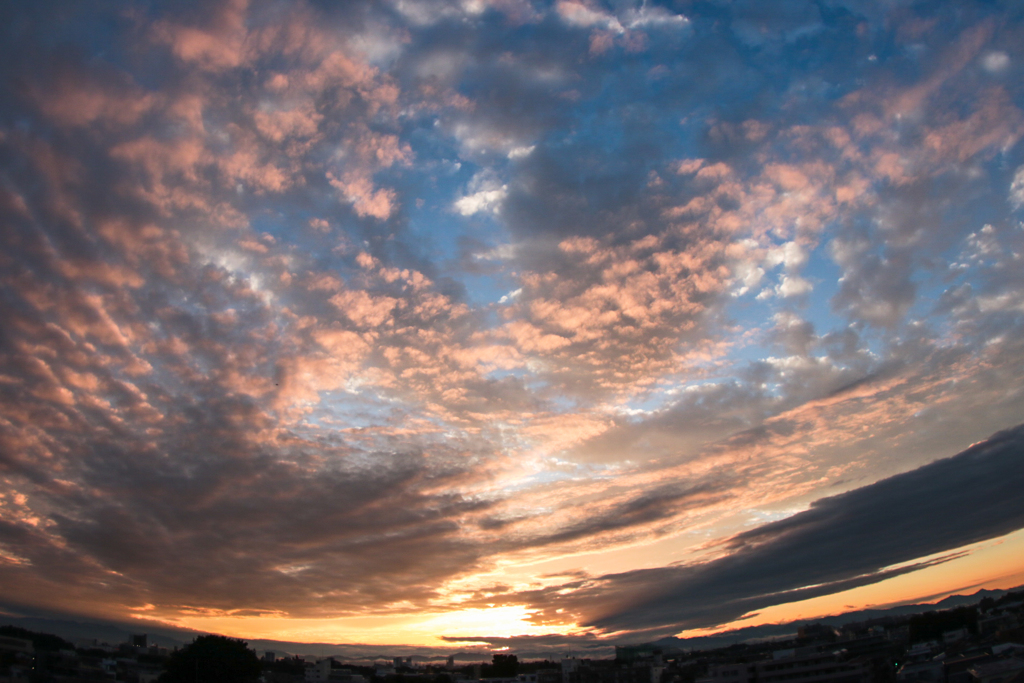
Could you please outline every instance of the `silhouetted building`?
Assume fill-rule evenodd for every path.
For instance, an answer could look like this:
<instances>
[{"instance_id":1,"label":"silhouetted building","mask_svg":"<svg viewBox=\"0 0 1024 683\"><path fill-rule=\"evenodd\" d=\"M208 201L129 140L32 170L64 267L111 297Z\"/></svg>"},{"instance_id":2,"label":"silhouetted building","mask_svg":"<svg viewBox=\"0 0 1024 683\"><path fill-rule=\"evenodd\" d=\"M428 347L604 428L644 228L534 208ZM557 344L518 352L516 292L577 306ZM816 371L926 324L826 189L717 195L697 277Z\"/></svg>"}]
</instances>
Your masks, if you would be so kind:
<instances>
[{"instance_id":1,"label":"silhouetted building","mask_svg":"<svg viewBox=\"0 0 1024 683\"><path fill-rule=\"evenodd\" d=\"M1024 678L1024 660L1014 658L1010 658L977 665L969 670L974 679L979 683L1016 683Z\"/></svg>"},{"instance_id":2,"label":"silhouetted building","mask_svg":"<svg viewBox=\"0 0 1024 683\"><path fill-rule=\"evenodd\" d=\"M847 659L839 653L808 651L815 648L800 648L776 651L772 659L748 663L739 662L718 664L709 667L708 676L700 680L710 683L779 683L795 681L802 683L871 683L871 672L867 662L859 658Z\"/></svg>"},{"instance_id":3,"label":"silhouetted building","mask_svg":"<svg viewBox=\"0 0 1024 683\"><path fill-rule=\"evenodd\" d=\"M865 662L858 659L846 660L836 653L815 653L801 656L785 657L755 663L757 683L772 683L798 680L804 683L870 683L870 672Z\"/></svg>"}]
</instances>

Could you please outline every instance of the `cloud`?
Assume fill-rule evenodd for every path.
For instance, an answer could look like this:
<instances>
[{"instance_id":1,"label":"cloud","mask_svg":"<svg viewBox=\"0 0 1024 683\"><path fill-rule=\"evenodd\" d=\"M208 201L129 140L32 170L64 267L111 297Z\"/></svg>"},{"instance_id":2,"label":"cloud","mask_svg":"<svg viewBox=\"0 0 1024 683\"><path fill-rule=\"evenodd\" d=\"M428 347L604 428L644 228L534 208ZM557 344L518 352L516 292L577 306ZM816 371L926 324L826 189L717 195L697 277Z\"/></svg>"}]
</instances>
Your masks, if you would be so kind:
<instances>
[{"instance_id":1,"label":"cloud","mask_svg":"<svg viewBox=\"0 0 1024 683\"><path fill-rule=\"evenodd\" d=\"M1010 189L1009 196L1009 200L1014 209L1020 209L1024 204L1024 167L1019 167L1013 179Z\"/></svg>"},{"instance_id":2,"label":"cloud","mask_svg":"<svg viewBox=\"0 0 1024 683\"><path fill-rule=\"evenodd\" d=\"M995 51L985 55L982 62L985 69L990 72L995 73L999 73L1007 69L1010 64L1010 58L1005 52Z\"/></svg>"},{"instance_id":3,"label":"cloud","mask_svg":"<svg viewBox=\"0 0 1024 683\"><path fill-rule=\"evenodd\" d=\"M859 581L862 576L875 581L886 567L1006 534L1024 525L1024 510L1012 492L1017 484L1002 481L1008 472L1015 471L1024 450L1024 428L1018 427L996 435L958 455L836 497L817 500L810 510L731 538L731 555L699 569L694 577L684 576L659 596L659 601L632 606L628 613L599 617L596 623L609 624L628 619L627 614L638 615L648 624L670 613L675 605L692 602L698 595L709 608L726 597L740 597L740 604L727 608L737 616L771 600L774 592L821 584ZM800 594L835 592L835 585L827 588L805 589Z\"/></svg>"},{"instance_id":4,"label":"cloud","mask_svg":"<svg viewBox=\"0 0 1024 683\"><path fill-rule=\"evenodd\" d=\"M813 290L813 285L806 280L798 276L784 275L778 289L779 295L783 297L792 297L806 295Z\"/></svg>"},{"instance_id":5,"label":"cloud","mask_svg":"<svg viewBox=\"0 0 1024 683\"><path fill-rule=\"evenodd\" d=\"M467 194L454 202L453 207L461 216L470 216L481 212L500 213L500 207L507 195L507 185L501 184L492 173L478 173L470 182L467 188Z\"/></svg>"},{"instance_id":6,"label":"cloud","mask_svg":"<svg viewBox=\"0 0 1024 683\"><path fill-rule=\"evenodd\" d=\"M752 46L760 47L776 41L793 42L823 29L822 19L816 6L801 0L793 2L781 2L771 12L759 3L746 1L738 3L733 10L732 26L735 32L742 41Z\"/></svg>"},{"instance_id":7,"label":"cloud","mask_svg":"<svg viewBox=\"0 0 1024 683\"><path fill-rule=\"evenodd\" d=\"M619 16L603 10L597 3L584 2L579 0L560 0L554 7L561 19L571 26L590 28L598 27L618 33L623 33L630 29L653 27L681 28L687 26L688 20L685 16L674 14L662 7L648 5L644 2L638 7L627 7Z\"/></svg>"},{"instance_id":8,"label":"cloud","mask_svg":"<svg viewBox=\"0 0 1024 683\"><path fill-rule=\"evenodd\" d=\"M817 500L808 510L733 536L726 544L724 556L705 563L640 570L585 578L538 591L502 596L504 602L524 601L539 612L538 620L556 617L556 609L573 613L585 625L605 631L641 633L651 639L689 629L724 623L766 606L835 592L922 568L910 561L1003 535L1024 527L1024 509L1016 492L1021 483L1016 476L1024 449L1024 425L999 433L955 456L837 496Z\"/></svg>"}]
</instances>

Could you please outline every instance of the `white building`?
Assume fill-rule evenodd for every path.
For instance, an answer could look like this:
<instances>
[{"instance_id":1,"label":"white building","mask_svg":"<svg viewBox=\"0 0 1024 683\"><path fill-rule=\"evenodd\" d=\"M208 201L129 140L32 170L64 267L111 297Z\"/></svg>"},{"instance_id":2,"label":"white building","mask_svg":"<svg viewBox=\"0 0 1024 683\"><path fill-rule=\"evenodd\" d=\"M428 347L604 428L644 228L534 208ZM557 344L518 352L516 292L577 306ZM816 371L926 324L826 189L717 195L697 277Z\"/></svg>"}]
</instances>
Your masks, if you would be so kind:
<instances>
[{"instance_id":1,"label":"white building","mask_svg":"<svg viewBox=\"0 0 1024 683\"><path fill-rule=\"evenodd\" d=\"M320 682L329 680L330 676L332 663L330 659L322 659L311 665L307 665L305 669L305 681L310 682Z\"/></svg>"}]
</instances>

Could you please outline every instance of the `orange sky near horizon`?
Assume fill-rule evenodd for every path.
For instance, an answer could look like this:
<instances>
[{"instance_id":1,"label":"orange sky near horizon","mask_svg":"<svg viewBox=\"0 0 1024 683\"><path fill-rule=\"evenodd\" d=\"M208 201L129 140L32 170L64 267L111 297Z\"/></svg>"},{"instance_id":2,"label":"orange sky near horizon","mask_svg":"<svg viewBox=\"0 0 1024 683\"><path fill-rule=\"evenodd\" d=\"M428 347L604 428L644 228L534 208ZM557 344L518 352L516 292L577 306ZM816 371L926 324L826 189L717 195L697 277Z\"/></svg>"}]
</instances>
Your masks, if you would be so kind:
<instances>
[{"instance_id":1,"label":"orange sky near horizon","mask_svg":"<svg viewBox=\"0 0 1024 683\"><path fill-rule=\"evenodd\" d=\"M929 604L938 602L951 595L970 595L981 589L1004 590L1024 586L1024 531L1018 531L1000 538L978 543L919 560L929 560L964 554L949 561L868 585L817 598L781 604L747 615L736 621L708 629L696 629L679 633L680 638L707 636L739 628L804 621L866 609L884 609L906 604Z\"/></svg>"},{"instance_id":2,"label":"orange sky near horizon","mask_svg":"<svg viewBox=\"0 0 1024 683\"><path fill-rule=\"evenodd\" d=\"M561 629L529 622L530 609L518 606L330 619L297 619L280 616L192 616L168 618L155 623L248 639L280 640L298 643L323 643L413 646L455 650L477 642L485 654L494 648L483 641L474 641L474 635L501 638L555 634L583 635L589 632L575 624L565 624ZM932 604L952 595L968 595L980 590L1006 590L1024 585L1024 534L1022 530L997 539L977 543L920 560L933 560L956 556L948 561L875 583L812 599L779 604L712 628L681 631L675 635L680 638L695 638L720 634L736 629L773 624L807 621L868 609L885 609L905 604ZM442 640L440 636L467 639L457 644ZM147 621L154 617L141 611L134 617ZM614 645L618 640L611 637L607 642Z\"/></svg>"}]
</instances>

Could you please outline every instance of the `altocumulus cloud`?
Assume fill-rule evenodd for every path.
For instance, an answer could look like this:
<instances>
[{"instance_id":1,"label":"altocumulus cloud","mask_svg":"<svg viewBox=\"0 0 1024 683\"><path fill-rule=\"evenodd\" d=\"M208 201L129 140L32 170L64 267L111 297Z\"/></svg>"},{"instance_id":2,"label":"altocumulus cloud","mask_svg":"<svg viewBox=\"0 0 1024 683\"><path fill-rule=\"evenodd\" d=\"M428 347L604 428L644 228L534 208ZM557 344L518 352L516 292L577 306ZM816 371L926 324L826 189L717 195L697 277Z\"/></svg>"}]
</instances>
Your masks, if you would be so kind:
<instances>
[{"instance_id":1,"label":"altocumulus cloud","mask_svg":"<svg viewBox=\"0 0 1024 683\"><path fill-rule=\"evenodd\" d=\"M0 486L0 599L117 618L142 607L167 620L215 614L337 617L505 604L535 606L538 624L659 633L728 620L776 601L879 579L884 568L1019 528L1019 503L1010 497L1019 427L948 461L932 461L1024 420L1020 370L1024 352L1022 18L1014 8L959 1L915 7L876 2L693 3L409 0L333 3L229 0L188 8L174 3L8 3L0 11ZM530 576L529 563L591 555L668 540L681 562L641 570ZM888 518L921 522L923 533L866 534L881 499ZM808 511L746 532L760 515L796 508ZM972 514L924 517L943 496ZM724 557L700 564L708 538Z\"/></svg>"}]
</instances>

